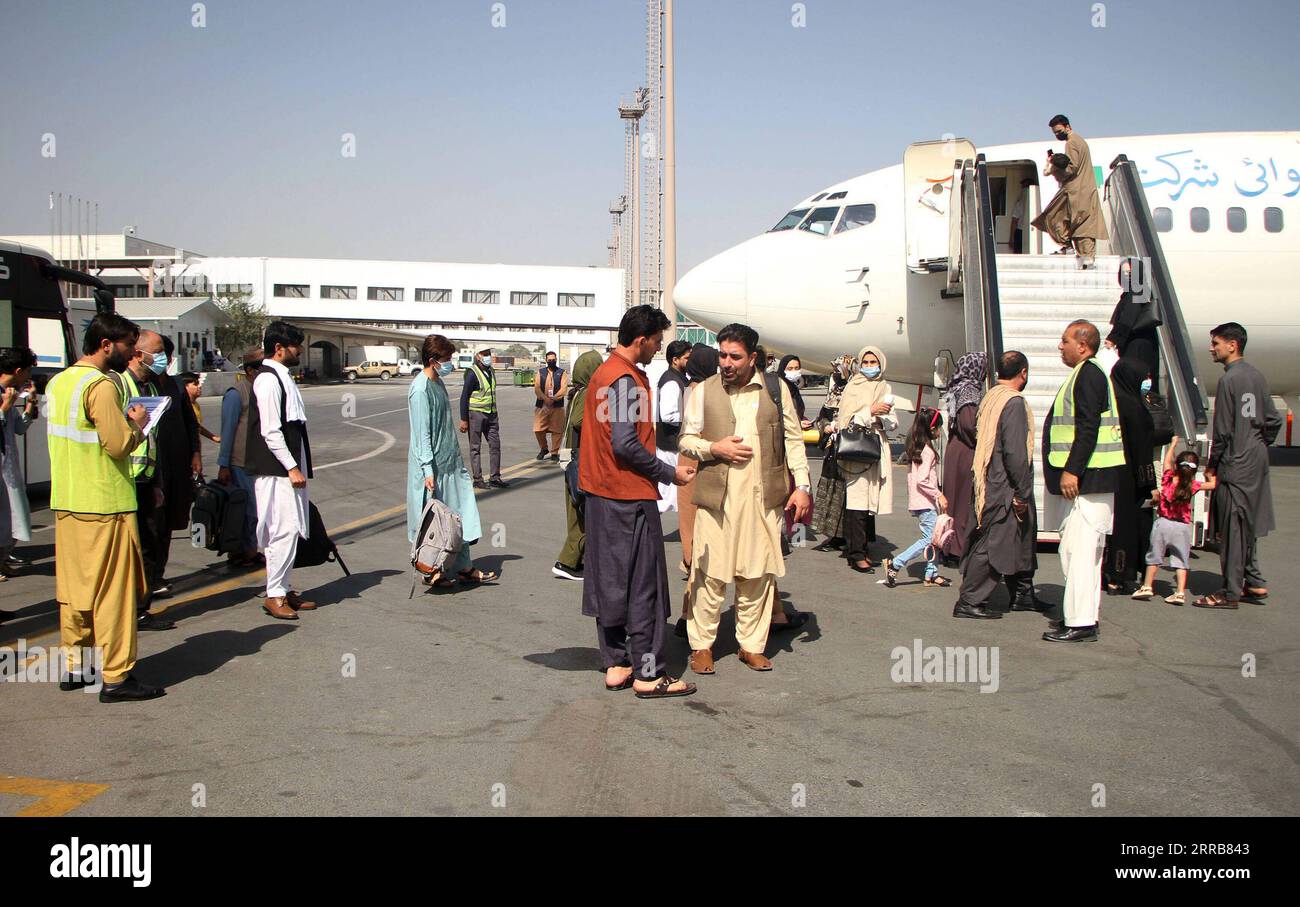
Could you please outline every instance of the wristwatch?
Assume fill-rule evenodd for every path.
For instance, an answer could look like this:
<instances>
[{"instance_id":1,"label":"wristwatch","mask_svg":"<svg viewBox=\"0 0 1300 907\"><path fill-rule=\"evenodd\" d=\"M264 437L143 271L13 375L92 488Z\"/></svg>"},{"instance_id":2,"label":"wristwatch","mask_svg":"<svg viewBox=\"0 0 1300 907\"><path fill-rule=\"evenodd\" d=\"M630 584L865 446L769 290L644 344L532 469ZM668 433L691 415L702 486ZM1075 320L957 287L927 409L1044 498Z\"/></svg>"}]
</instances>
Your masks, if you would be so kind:
<instances>
[{"instance_id":1,"label":"wristwatch","mask_svg":"<svg viewBox=\"0 0 1300 907\"><path fill-rule=\"evenodd\" d=\"M811 489L809 485L796 485L796 490L804 492L806 494L811 494Z\"/></svg>"}]
</instances>

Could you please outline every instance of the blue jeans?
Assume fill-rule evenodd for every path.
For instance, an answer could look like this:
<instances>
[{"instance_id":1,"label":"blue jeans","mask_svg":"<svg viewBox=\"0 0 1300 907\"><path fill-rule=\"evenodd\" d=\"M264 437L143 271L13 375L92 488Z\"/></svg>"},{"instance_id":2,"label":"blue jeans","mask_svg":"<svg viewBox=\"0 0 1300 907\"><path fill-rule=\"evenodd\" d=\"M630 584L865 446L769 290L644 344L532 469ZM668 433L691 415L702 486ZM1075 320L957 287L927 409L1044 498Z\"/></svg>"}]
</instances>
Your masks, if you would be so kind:
<instances>
[{"instance_id":1,"label":"blue jeans","mask_svg":"<svg viewBox=\"0 0 1300 907\"><path fill-rule=\"evenodd\" d=\"M922 536L904 551L893 559L892 565L895 570L902 570L909 561L924 553L930 544L937 518L937 512L932 509L908 511L917 519ZM930 556L926 563L925 575L927 579L932 578L938 574L938 550L931 546Z\"/></svg>"}]
</instances>

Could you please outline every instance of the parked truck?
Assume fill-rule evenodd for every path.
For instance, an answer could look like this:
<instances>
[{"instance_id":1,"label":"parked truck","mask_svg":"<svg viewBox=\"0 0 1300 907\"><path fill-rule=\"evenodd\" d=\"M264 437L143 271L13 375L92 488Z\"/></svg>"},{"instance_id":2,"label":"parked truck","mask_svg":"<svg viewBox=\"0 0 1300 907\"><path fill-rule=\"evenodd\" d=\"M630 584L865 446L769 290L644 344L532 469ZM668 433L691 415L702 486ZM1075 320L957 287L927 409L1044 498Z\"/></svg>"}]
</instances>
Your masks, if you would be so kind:
<instances>
[{"instance_id":1,"label":"parked truck","mask_svg":"<svg viewBox=\"0 0 1300 907\"><path fill-rule=\"evenodd\" d=\"M353 346L347 348L343 378L350 383L360 378L370 378L377 377L384 381L403 373L400 363L405 351L395 346Z\"/></svg>"}]
</instances>

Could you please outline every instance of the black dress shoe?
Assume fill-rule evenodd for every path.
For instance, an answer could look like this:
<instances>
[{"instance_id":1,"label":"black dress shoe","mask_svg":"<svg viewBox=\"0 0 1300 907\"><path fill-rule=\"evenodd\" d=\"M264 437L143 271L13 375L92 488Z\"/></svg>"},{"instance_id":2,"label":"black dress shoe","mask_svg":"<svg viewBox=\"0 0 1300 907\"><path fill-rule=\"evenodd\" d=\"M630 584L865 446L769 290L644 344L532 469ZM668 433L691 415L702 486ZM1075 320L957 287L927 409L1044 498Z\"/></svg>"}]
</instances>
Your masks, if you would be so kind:
<instances>
[{"instance_id":1,"label":"black dress shoe","mask_svg":"<svg viewBox=\"0 0 1300 907\"><path fill-rule=\"evenodd\" d=\"M1063 626L1059 629L1046 632L1042 636L1042 640L1056 642L1079 642L1096 641L1099 637L1098 627L1095 625L1085 627L1069 627Z\"/></svg>"},{"instance_id":2,"label":"black dress shoe","mask_svg":"<svg viewBox=\"0 0 1300 907\"><path fill-rule=\"evenodd\" d=\"M808 612L799 612L798 613L787 616L787 621L782 623L773 622L770 626L770 632L784 632L797 630L806 624L809 618Z\"/></svg>"},{"instance_id":3,"label":"black dress shoe","mask_svg":"<svg viewBox=\"0 0 1300 907\"><path fill-rule=\"evenodd\" d=\"M959 600L953 608L953 618L986 619L999 619L1003 616L1001 612L992 610L984 605L973 605Z\"/></svg>"},{"instance_id":4,"label":"black dress shoe","mask_svg":"<svg viewBox=\"0 0 1300 907\"><path fill-rule=\"evenodd\" d=\"M831 537L825 540L811 550L817 551L842 550L845 544L843 539Z\"/></svg>"},{"instance_id":5,"label":"black dress shoe","mask_svg":"<svg viewBox=\"0 0 1300 907\"><path fill-rule=\"evenodd\" d=\"M473 488L478 489L487 489L489 486L484 480L480 479L475 479L473 482Z\"/></svg>"},{"instance_id":6,"label":"black dress shoe","mask_svg":"<svg viewBox=\"0 0 1300 907\"><path fill-rule=\"evenodd\" d=\"M59 684L60 691L68 692L83 689L93 685L92 682L86 680L83 675L77 674L64 674L61 678Z\"/></svg>"},{"instance_id":7,"label":"black dress shoe","mask_svg":"<svg viewBox=\"0 0 1300 907\"><path fill-rule=\"evenodd\" d=\"M156 599L170 597L172 594L172 589L169 583L164 582L152 591L152 597Z\"/></svg>"},{"instance_id":8,"label":"black dress shoe","mask_svg":"<svg viewBox=\"0 0 1300 907\"><path fill-rule=\"evenodd\" d=\"M100 703L131 701L142 701L158 698L166 694L165 689L147 686L139 682L134 676L129 674L122 683L112 687L104 686L99 693L99 699Z\"/></svg>"},{"instance_id":9,"label":"black dress shoe","mask_svg":"<svg viewBox=\"0 0 1300 907\"><path fill-rule=\"evenodd\" d=\"M1035 595L1030 594L1017 596L1010 606L1010 610L1019 612L1024 611L1030 611L1040 613L1047 611L1051 607L1050 603L1038 599Z\"/></svg>"},{"instance_id":10,"label":"black dress shoe","mask_svg":"<svg viewBox=\"0 0 1300 907\"><path fill-rule=\"evenodd\" d=\"M150 612L146 611L141 614L137 622L137 630L146 631L161 631L170 630L176 627L174 623Z\"/></svg>"},{"instance_id":11,"label":"black dress shoe","mask_svg":"<svg viewBox=\"0 0 1300 907\"><path fill-rule=\"evenodd\" d=\"M8 565L16 567L23 567L31 565L31 560L10 553L5 560Z\"/></svg>"},{"instance_id":12,"label":"black dress shoe","mask_svg":"<svg viewBox=\"0 0 1300 907\"><path fill-rule=\"evenodd\" d=\"M504 489L510 487L510 483L507 482L498 477L497 478L493 478L489 481L489 485L492 487Z\"/></svg>"},{"instance_id":13,"label":"black dress shoe","mask_svg":"<svg viewBox=\"0 0 1300 907\"><path fill-rule=\"evenodd\" d=\"M535 458L538 462L544 460L547 456L547 450L543 448Z\"/></svg>"}]
</instances>

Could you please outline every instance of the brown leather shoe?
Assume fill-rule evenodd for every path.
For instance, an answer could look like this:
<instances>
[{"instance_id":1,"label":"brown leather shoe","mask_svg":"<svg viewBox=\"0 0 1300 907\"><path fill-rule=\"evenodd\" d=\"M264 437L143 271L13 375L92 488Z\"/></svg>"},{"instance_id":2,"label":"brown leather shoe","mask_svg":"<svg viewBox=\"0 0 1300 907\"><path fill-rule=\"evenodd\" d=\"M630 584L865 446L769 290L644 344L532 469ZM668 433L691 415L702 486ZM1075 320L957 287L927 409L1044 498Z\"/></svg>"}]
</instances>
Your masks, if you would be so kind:
<instances>
[{"instance_id":1,"label":"brown leather shoe","mask_svg":"<svg viewBox=\"0 0 1300 907\"><path fill-rule=\"evenodd\" d=\"M263 607L263 611L270 616L283 620L299 620L298 616L295 612L289 605L285 597L268 597Z\"/></svg>"},{"instance_id":2,"label":"brown leather shoe","mask_svg":"<svg viewBox=\"0 0 1300 907\"><path fill-rule=\"evenodd\" d=\"M317 609L317 604L311 601L305 600L296 592L290 591L287 597L287 603L289 607L296 611Z\"/></svg>"},{"instance_id":3,"label":"brown leather shoe","mask_svg":"<svg viewBox=\"0 0 1300 907\"><path fill-rule=\"evenodd\" d=\"M702 650L693 650L690 659L690 668L695 673L705 675L710 675L715 674L714 663L711 650L706 649Z\"/></svg>"},{"instance_id":4,"label":"brown leather shoe","mask_svg":"<svg viewBox=\"0 0 1300 907\"><path fill-rule=\"evenodd\" d=\"M760 653L749 653L742 649L738 653L738 657L741 662L750 668L756 671L768 671L772 670L772 662Z\"/></svg>"}]
</instances>

